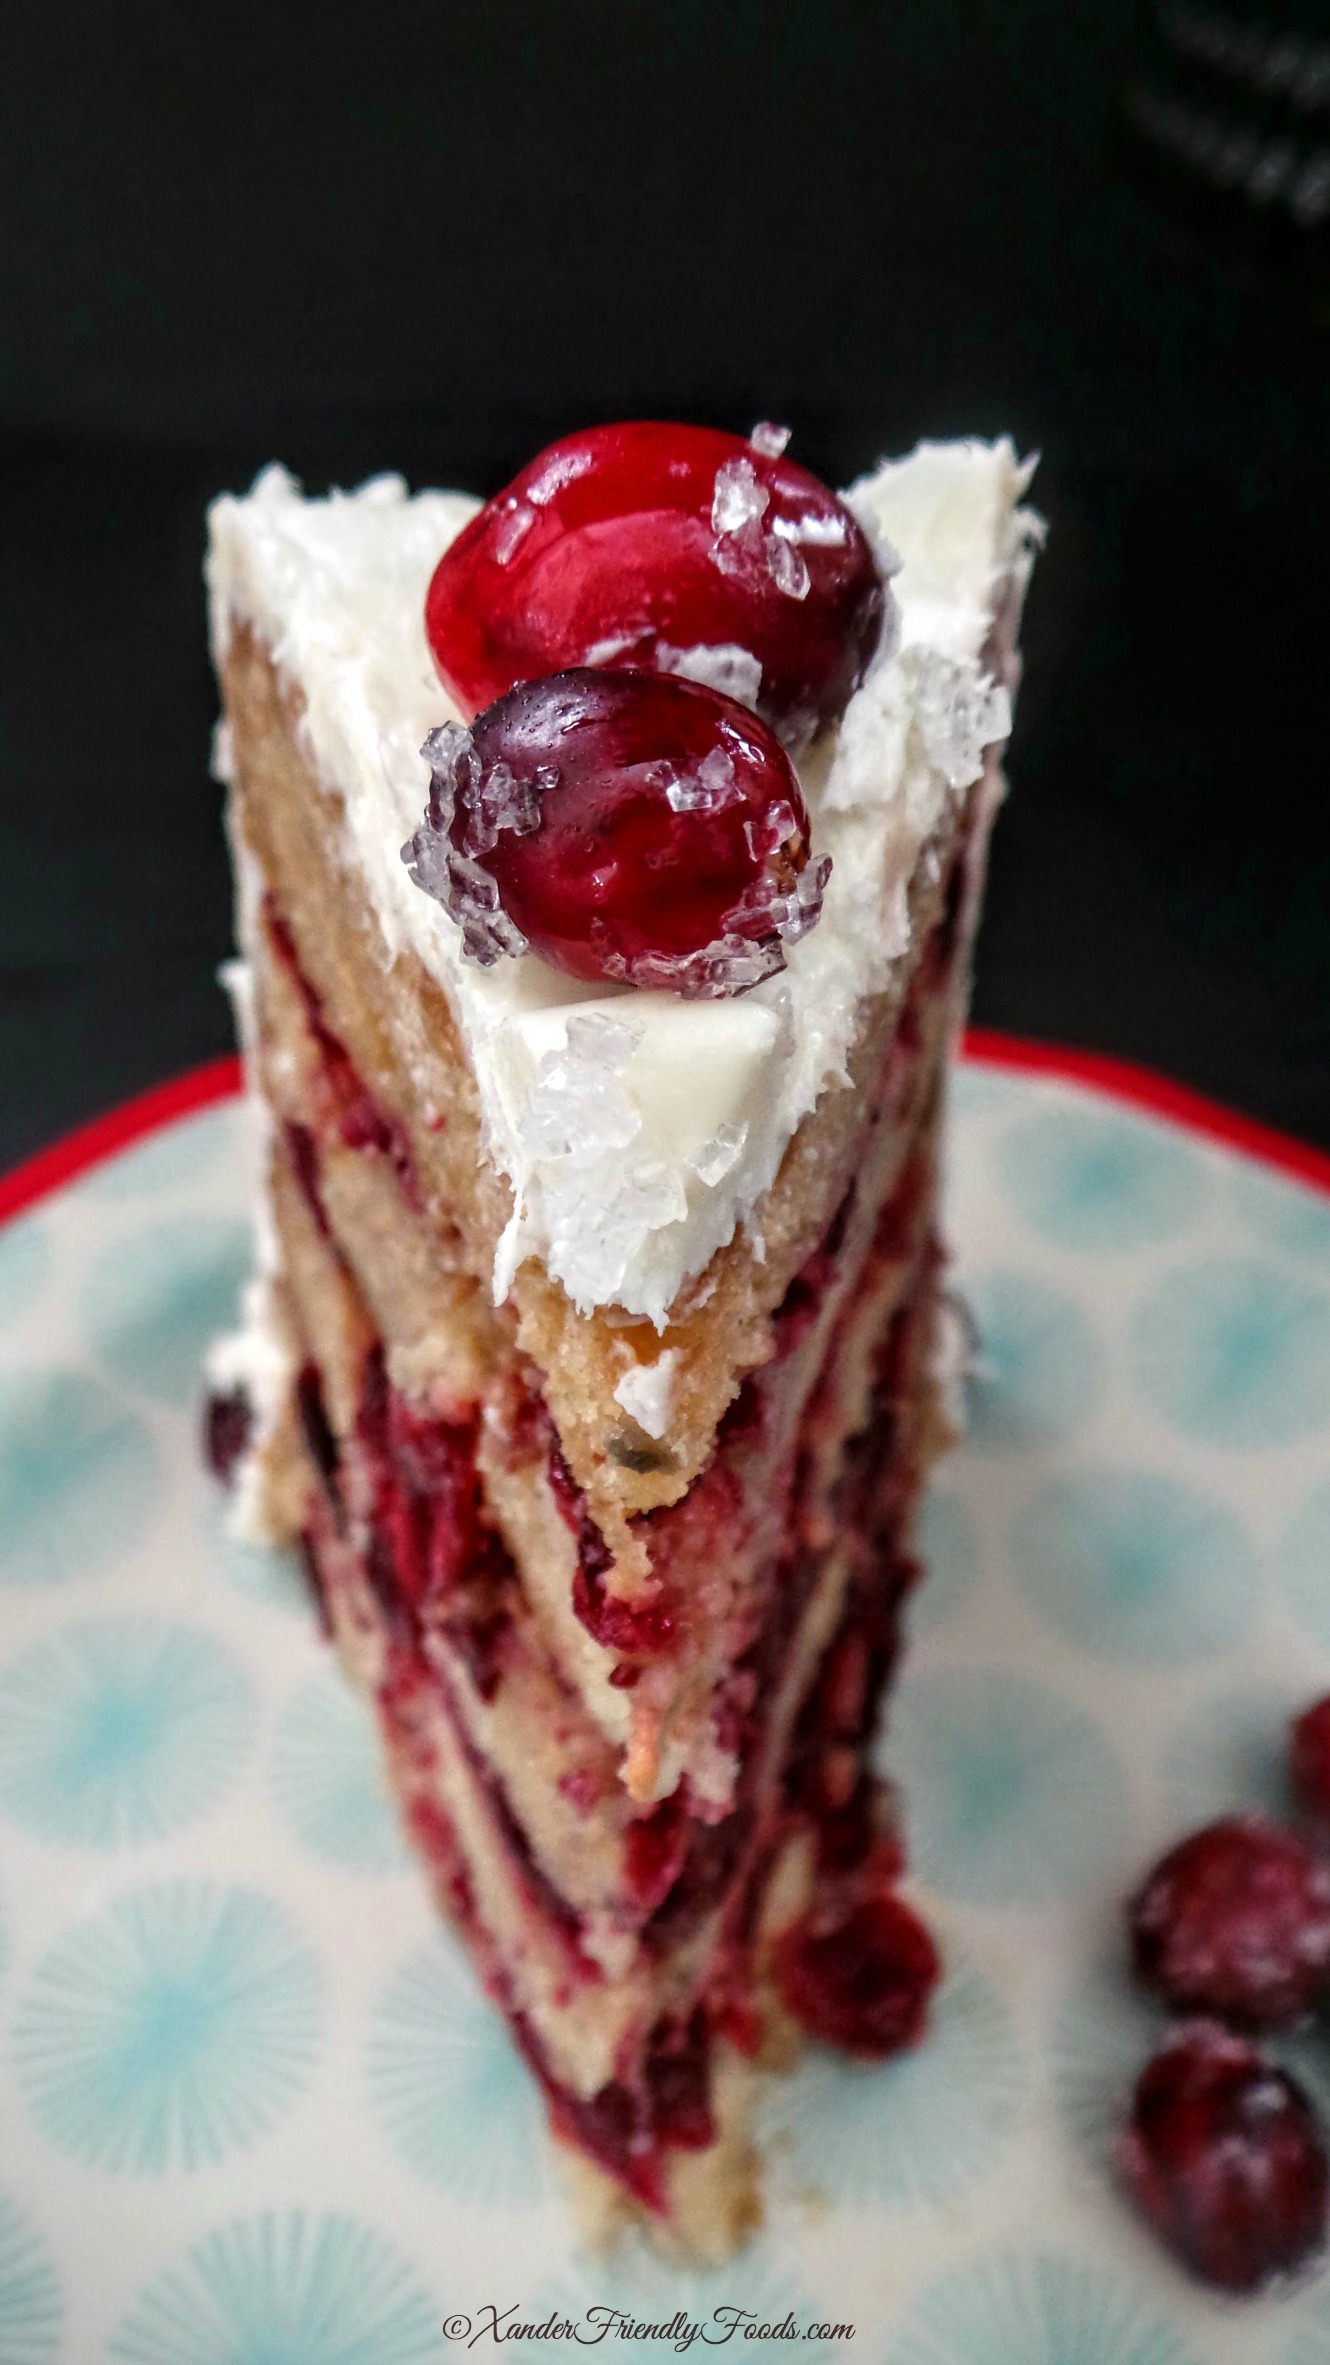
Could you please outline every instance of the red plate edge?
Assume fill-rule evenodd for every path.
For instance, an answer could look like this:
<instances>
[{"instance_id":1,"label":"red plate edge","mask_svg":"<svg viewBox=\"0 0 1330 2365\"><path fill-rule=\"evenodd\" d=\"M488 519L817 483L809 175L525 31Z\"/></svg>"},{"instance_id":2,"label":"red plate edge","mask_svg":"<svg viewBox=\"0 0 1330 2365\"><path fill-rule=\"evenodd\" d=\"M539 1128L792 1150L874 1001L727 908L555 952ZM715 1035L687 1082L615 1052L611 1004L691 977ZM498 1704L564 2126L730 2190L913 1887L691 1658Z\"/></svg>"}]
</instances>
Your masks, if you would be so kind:
<instances>
[{"instance_id":1,"label":"red plate edge","mask_svg":"<svg viewBox=\"0 0 1330 2365\"><path fill-rule=\"evenodd\" d=\"M1109 1055L973 1027L965 1033L963 1049L968 1061L1012 1072L1047 1076L1080 1084L1210 1140L1239 1151L1330 1196L1330 1155L1208 1098L1144 1066ZM239 1093L243 1083L241 1062L234 1053L201 1065L142 1093L82 1125L0 1177L0 1224L9 1220L135 1142L177 1120Z\"/></svg>"}]
</instances>

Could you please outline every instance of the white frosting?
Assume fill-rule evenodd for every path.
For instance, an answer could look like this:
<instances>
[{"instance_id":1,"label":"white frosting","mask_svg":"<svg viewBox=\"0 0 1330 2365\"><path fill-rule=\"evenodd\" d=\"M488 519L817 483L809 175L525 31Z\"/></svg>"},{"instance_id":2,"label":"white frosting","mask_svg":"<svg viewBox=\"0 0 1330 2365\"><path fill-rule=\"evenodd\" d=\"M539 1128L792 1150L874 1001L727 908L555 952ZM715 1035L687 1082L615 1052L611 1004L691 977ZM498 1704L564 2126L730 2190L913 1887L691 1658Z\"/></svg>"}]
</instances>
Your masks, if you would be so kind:
<instances>
[{"instance_id":1,"label":"white frosting","mask_svg":"<svg viewBox=\"0 0 1330 2365\"><path fill-rule=\"evenodd\" d=\"M882 990L909 949L907 890L960 791L980 774L983 750L1009 729L1008 689L981 676L978 662L1002 596L1026 571L1035 522L1017 506L1028 475L1005 440L926 445L860 481L846 497L875 542L894 551L897 628L841 720L799 763L817 851L834 858L820 923L789 952L787 971L738 999L688 1002L664 992L601 991L569 979L531 954L483 970L462 960L459 927L410 880L399 853L426 805L429 770L417 752L428 731L454 713L434 671L422 626L425 590L441 552L479 505L463 495L408 492L398 477L376 478L357 493L308 502L281 468L267 469L248 498L214 503L208 569L217 655L237 619L253 624L305 699L305 740L321 780L344 801L347 863L360 871L382 931L386 966L409 946L446 991L476 1071L489 1155L513 1183L515 1210L496 1263L496 1297L527 1254L539 1255L582 1310L613 1303L662 1327L682 1283L701 1272L771 1185L789 1140L828 1084L844 1074L864 997Z\"/></svg>"}]
</instances>

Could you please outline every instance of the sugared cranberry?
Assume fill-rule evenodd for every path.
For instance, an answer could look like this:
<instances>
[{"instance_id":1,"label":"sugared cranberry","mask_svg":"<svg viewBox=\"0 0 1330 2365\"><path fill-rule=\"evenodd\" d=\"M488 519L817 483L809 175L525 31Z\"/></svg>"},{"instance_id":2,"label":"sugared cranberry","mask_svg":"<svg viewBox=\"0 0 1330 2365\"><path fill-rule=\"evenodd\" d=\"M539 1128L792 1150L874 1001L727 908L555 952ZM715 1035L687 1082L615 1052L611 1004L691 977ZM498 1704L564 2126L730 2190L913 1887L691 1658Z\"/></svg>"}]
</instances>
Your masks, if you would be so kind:
<instances>
[{"instance_id":1,"label":"sugared cranberry","mask_svg":"<svg viewBox=\"0 0 1330 2365\"><path fill-rule=\"evenodd\" d=\"M586 665L609 664L691 677L743 699L796 744L842 711L880 639L887 596L869 545L853 514L818 480L786 458L781 430L757 429L752 441L709 428L635 421L584 431L547 448L461 532L439 563L426 600L426 630L441 678L466 715L472 716L519 682Z\"/></svg>"},{"instance_id":2,"label":"sugared cranberry","mask_svg":"<svg viewBox=\"0 0 1330 2365\"><path fill-rule=\"evenodd\" d=\"M252 1407L246 1390L241 1386L230 1390L215 1392L207 1398L204 1416L204 1447L208 1466L224 1485L230 1485L237 1464L249 1444L253 1425Z\"/></svg>"},{"instance_id":3,"label":"sugared cranberry","mask_svg":"<svg viewBox=\"0 0 1330 2365\"><path fill-rule=\"evenodd\" d=\"M1142 1980L1176 2008L1213 2014L1250 2029L1277 2029L1306 2017L1330 1971L1330 1871L1296 1834L1261 1815L1227 1817L1185 1839L1153 1869L1129 1909L1135 1967Z\"/></svg>"},{"instance_id":4,"label":"sugared cranberry","mask_svg":"<svg viewBox=\"0 0 1330 2365\"><path fill-rule=\"evenodd\" d=\"M1210 2020L1182 2024L1147 2065L1137 2085L1119 2147L1120 2169L1138 2208L1164 2244L1199 2278L1233 2293L1252 2293L1300 2268L1324 2244L1330 2177L1322 2131L1308 2099L1293 2079L1269 2063L1250 2042Z\"/></svg>"},{"instance_id":5,"label":"sugared cranberry","mask_svg":"<svg viewBox=\"0 0 1330 2365\"><path fill-rule=\"evenodd\" d=\"M777 739L746 709L696 684L623 671L583 669L520 685L479 716L472 730L445 724L424 743L433 776L427 815L402 854L413 878L459 922L467 955L483 966L533 947L552 964L580 978L666 987L696 997L741 992L784 965L783 945L796 941L817 921L829 860L809 861L809 820L796 775Z\"/></svg>"},{"instance_id":6,"label":"sugared cranberry","mask_svg":"<svg viewBox=\"0 0 1330 2365\"><path fill-rule=\"evenodd\" d=\"M1313 1703L1294 1723L1291 1736L1290 1773L1294 1794L1301 1809L1323 1837L1330 1837L1330 1696Z\"/></svg>"},{"instance_id":7,"label":"sugared cranberry","mask_svg":"<svg viewBox=\"0 0 1330 2365\"><path fill-rule=\"evenodd\" d=\"M843 1911L815 1908L781 1938L775 1954L775 1973L782 2000L795 2019L814 2037L861 2058L882 2058L918 2040L926 2025L929 2001L941 1968L934 1940L914 1912L898 1898L887 1895L864 1900Z\"/></svg>"}]
</instances>

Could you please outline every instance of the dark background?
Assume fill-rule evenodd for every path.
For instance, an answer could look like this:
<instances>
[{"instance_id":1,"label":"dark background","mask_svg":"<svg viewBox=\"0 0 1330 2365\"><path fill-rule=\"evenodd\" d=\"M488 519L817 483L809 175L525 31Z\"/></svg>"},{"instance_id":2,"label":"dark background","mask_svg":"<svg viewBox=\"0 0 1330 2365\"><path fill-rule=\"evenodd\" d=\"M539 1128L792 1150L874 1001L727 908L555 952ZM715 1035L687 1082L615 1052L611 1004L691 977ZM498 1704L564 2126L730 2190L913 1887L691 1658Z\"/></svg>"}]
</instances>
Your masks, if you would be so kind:
<instances>
[{"instance_id":1,"label":"dark background","mask_svg":"<svg viewBox=\"0 0 1330 2365\"><path fill-rule=\"evenodd\" d=\"M543 441L589 419L638 414L793 423L796 456L836 482L917 435L1007 431L1044 454L1037 494L1053 525L1028 612L1026 677L980 959L976 1015L989 1024L1138 1057L1312 1140L1330 1144L1329 838L1323 697L1330 514L1327 304L1317 221L1252 227L1217 164L1199 191L1135 148L1123 125L1159 60L1158 27L1116 0L917 0L503 5L231 7L59 0L6 17L0 136L0 1165L124 1094L227 1045L228 1017L211 975L229 940L228 888L207 754L213 711L199 573L204 502L278 454L317 488L386 467L489 492ZM1330 143L1330 105L1303 107L1298 134ZM1204 103L1242 108L1241 78L1222 72Z\"/></svg>"}]
</instances>

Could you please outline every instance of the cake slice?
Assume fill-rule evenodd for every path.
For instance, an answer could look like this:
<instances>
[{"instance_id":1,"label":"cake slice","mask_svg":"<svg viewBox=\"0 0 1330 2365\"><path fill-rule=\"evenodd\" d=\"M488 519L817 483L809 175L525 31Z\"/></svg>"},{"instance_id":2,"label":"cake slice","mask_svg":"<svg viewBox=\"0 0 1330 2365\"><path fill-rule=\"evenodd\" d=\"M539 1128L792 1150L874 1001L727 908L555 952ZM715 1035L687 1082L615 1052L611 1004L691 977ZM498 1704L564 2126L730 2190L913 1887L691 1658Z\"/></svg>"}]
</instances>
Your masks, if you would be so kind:
<instances>
[{"instance_id":1,"label":"cake slice","mask_svg":"<svg viewBox=\"0 0 1330 2365\"><path fill-rule=\"evenodd\" d=\"M834 499L782 457L782 439L644 428L567 439L488 506L381 478L354 495L309 501L279 468L212 510L209 568L241 950L232 978L266 1160L258 1264L241 1331L213 1354L210 1444L249 1531L299 1544L328 1633L375 1713L404 1818L438 1895L546 2095L553 2131L601 2220L629 2215L690 2256L723 2257L759 2213L747 2107L755 2068L785 2061L805 2032L871 2057L920 2036L937 1961L929 1936L898 1892L902 1854L868 1756L916 1570L910 1528L927 1465L945 1441L953 1337L936 1222L941 1126L1016 670L1013 644L1034 534L1010 444L924 445ZM695 947L686 933L725 862L746 872L718 935ZM556 835L591 749L578 836Z\"/></svg>"}]
</instances>

